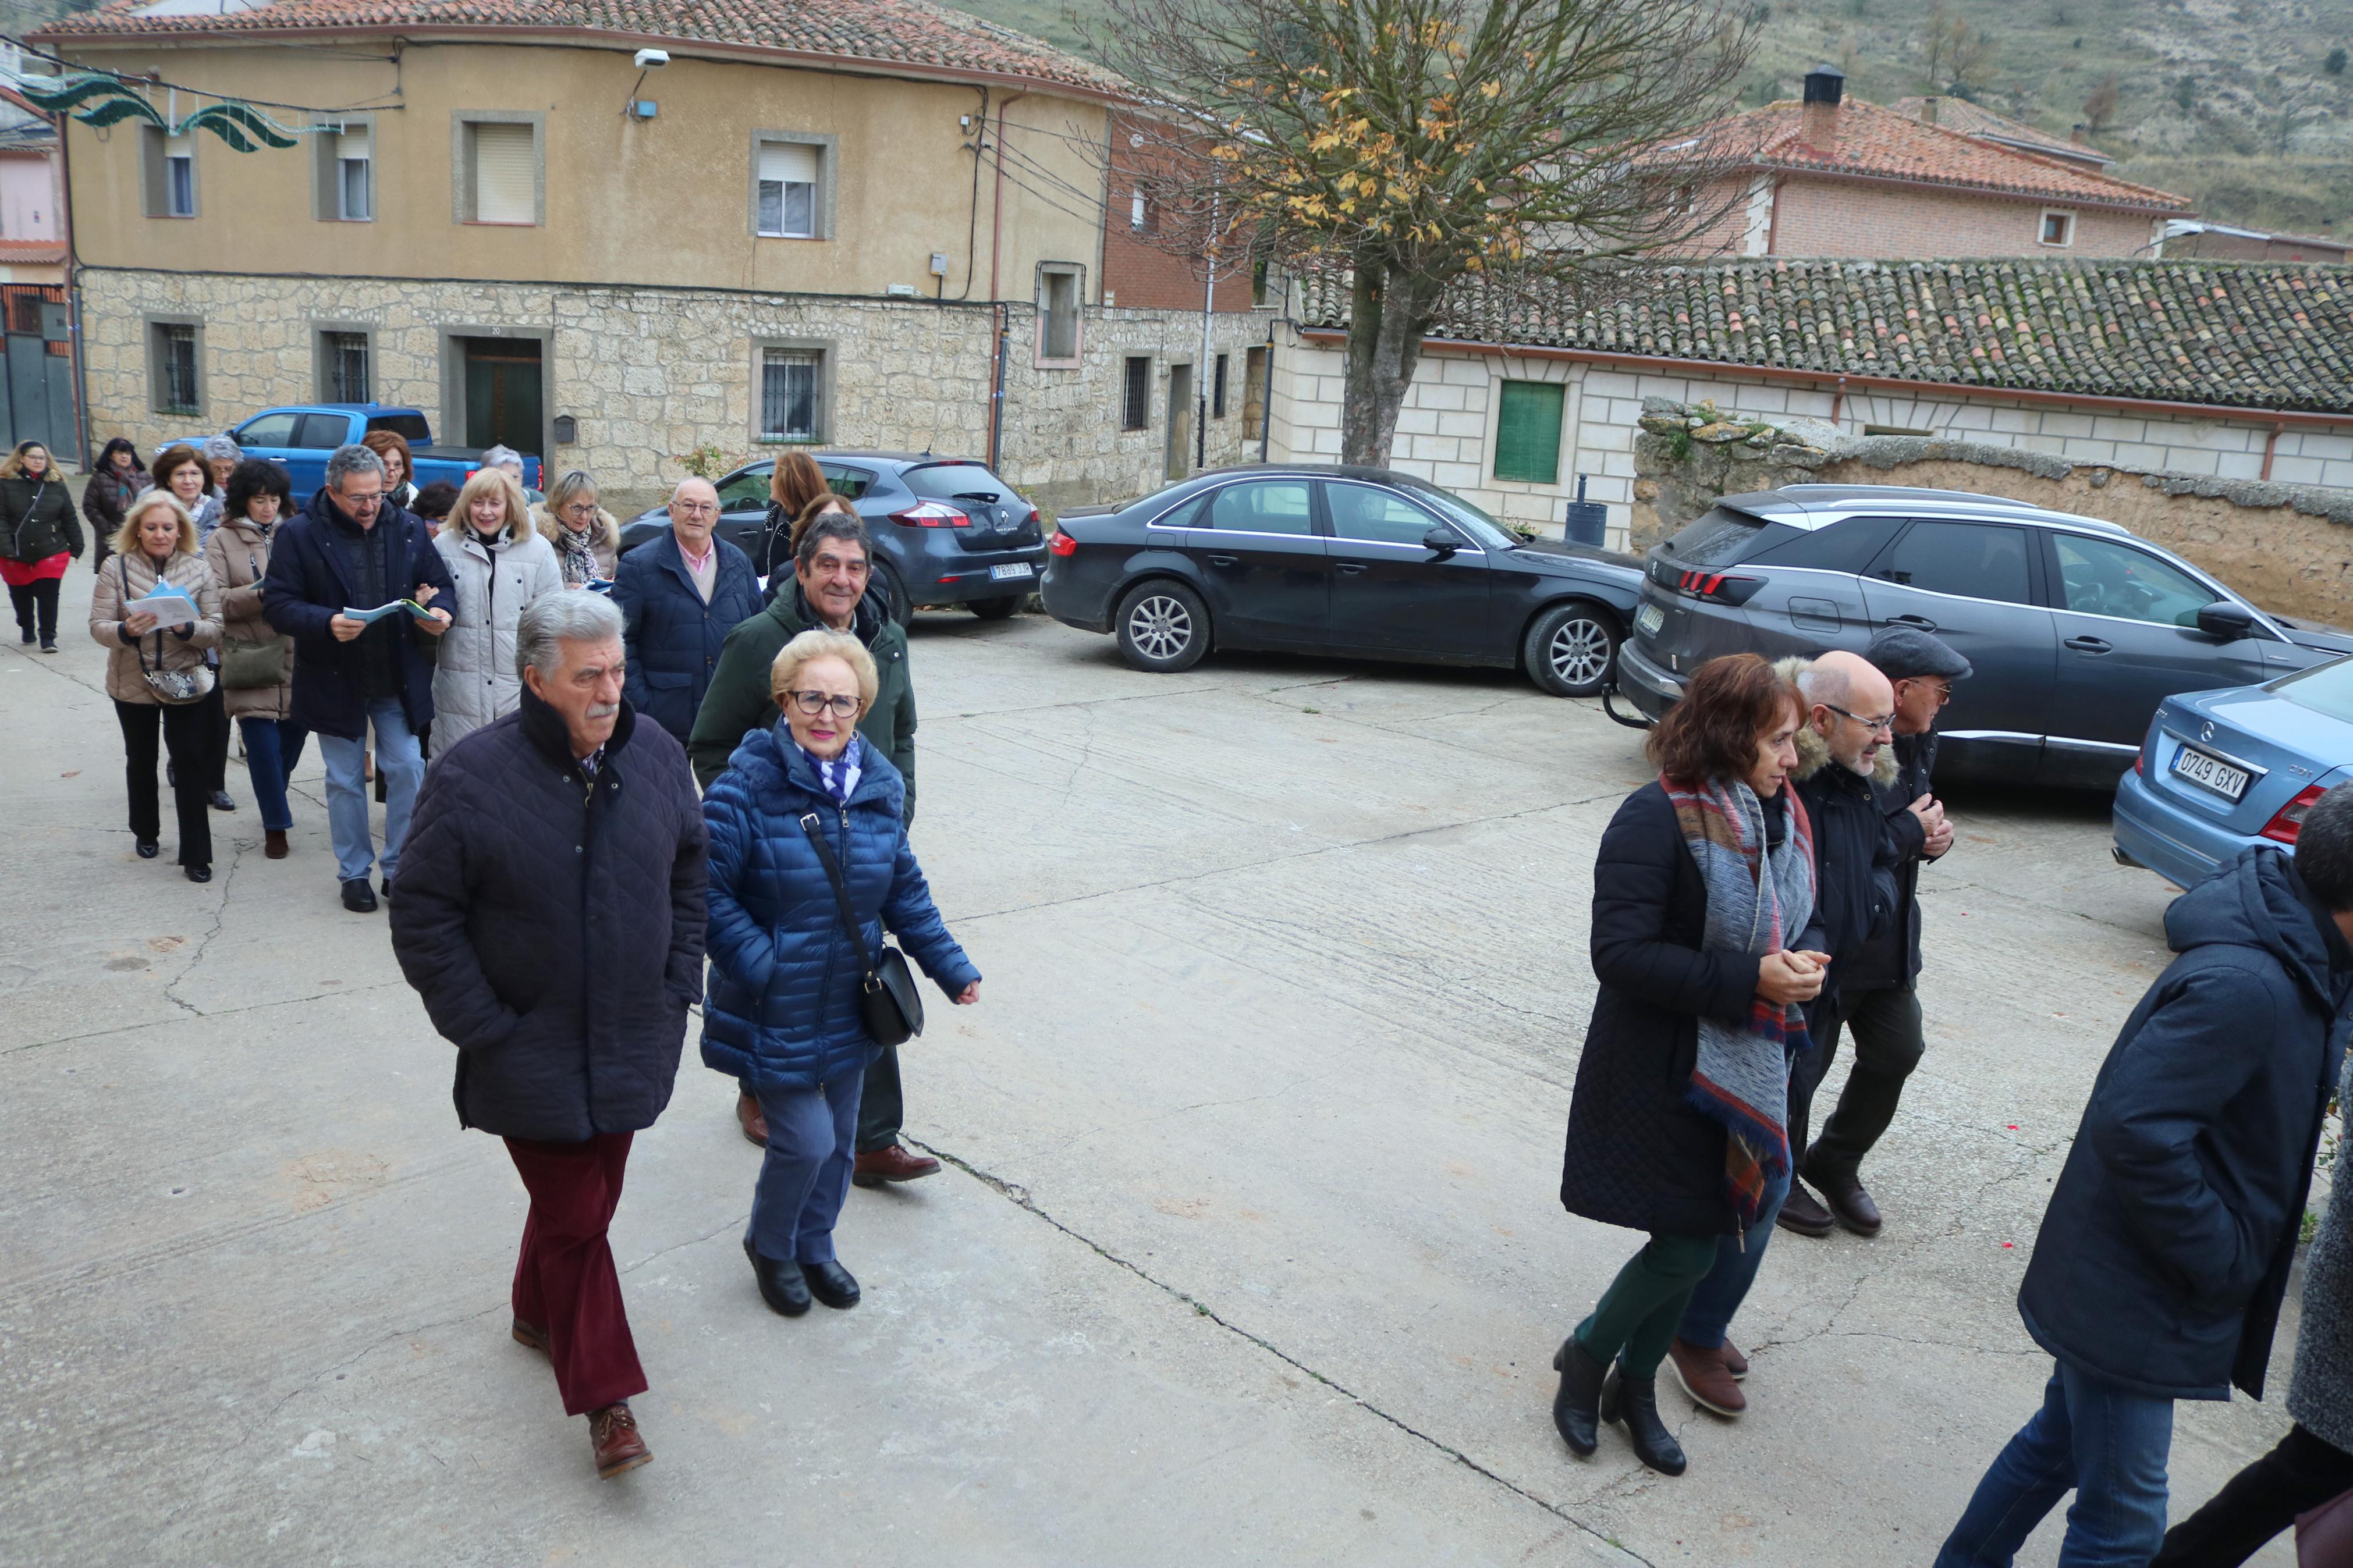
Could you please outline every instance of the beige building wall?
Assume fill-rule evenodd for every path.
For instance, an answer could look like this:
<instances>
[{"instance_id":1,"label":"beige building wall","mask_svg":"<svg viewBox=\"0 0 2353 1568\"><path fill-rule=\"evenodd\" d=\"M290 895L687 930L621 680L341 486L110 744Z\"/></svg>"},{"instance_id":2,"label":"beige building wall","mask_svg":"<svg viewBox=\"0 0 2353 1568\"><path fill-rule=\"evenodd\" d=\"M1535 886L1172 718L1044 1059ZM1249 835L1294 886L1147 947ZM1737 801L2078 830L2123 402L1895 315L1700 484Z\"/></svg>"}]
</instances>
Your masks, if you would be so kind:
<instances>
[{"instance_id":1,"label":"beige building wall","mask_svg":"<svg viewBox=\"0 0 2353 1568\"><path fill-rule=\"evenodd\" d=\"M1020 151L1000 194L992 163L976 174L961 117L980 113L976 87L688 58L681 48L638 89L659 107L651 121L624 117L636 71L630 47L415 43L396 65L321 46L74 47L75 59L233 94L257 94L257 83L300 84L301 100L327 105L386 101L397 84L401 107L373 110L377 215L372 222L325 221L315 215L312 138L294 149L238 153L207 132L195 135L197 216L146 216L137 128L69 126L79 257L88 264L175 270L704 286L754 290L879 296L892 285L986 301L994 258L1001 298L1032 300L1039 261L1084 263L1091 300L1100 292L1097 218L1070 190L1098 190L1103 110L1080 100L1034 94L1010 106L1008 140ZM473 112L529 117L542 139L543 221L527 227L455 221L459 122ZM828 238L755 237L753 231L754 132L826 139ZM928 269L934 252L949 258L944 280ZM377 52L373 39L348 52Z\"/></svg>"}]
</instances>

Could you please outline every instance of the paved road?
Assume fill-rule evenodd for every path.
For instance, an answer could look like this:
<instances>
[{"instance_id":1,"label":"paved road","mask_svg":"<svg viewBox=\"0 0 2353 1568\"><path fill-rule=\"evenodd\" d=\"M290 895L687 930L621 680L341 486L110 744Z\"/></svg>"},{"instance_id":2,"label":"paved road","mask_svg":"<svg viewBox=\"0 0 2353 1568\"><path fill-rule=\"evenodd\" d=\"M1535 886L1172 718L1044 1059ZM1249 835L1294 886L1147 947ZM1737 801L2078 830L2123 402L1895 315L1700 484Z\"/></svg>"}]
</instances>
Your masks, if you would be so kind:
<instances>
[{"instance_id":1,"label":"paved road","mask_svg":"<svg viewBox=\"0 0 2353 1568\"><path fill-rule=\"evenodd\" d=\"M988 977L982 1007L947 1010L907 1057L913 1134L954 1169L903 1192L852 1194L840 1242L866 1304L786 1322L763 1310L736 1245L758 1156L734 1131L732 1084L689 1060L667 1118L639 1141L614 1240L653 1393L637 1404L657 1463L600 1485L538 1359L506 1338L506 1286L524 1198L497 1142L455 1127L448 1057L394 967L381 921L337 906L315 758L304 764L293 858L267 862L243 778L210 887L134 858L121 824L120 742L87 638L46 659L0 647L0 777L11 817L0 872L0 1561L28 1563L1627 1563L1922 1564L2047 1374L2010 1306L2049 1186L2111 1033L2161 961L2162 884L2109 865L2098 806L1988 795L1958 803L1959 848L1927 877L1929 1057L1871 1174L1891 1220L1880 1241L1778 1239L1736 1335L1753 1356L1752 1415L1732 1426L1670 1400L1694 1469L1656 1479L1612 1435L1592 1463L1572 1462L1549 1426L1550 1353L1637 1239L1564 1215L1555 1196L1566 1102L1594 984L1584 953L1589 866L1599 828L1644 772L1634 734L1504 676L1236 658L1167 679L1128 672L1107 643L1031 616L995 625L938 615L915 628L924 815L915 838L944 911ZM2184 1407L2173 1471L2184 1510L2285 1428L2274 1402ZM2050 1528L2021 1561L2052 1561Z\"/></svg>"}]
</instances>

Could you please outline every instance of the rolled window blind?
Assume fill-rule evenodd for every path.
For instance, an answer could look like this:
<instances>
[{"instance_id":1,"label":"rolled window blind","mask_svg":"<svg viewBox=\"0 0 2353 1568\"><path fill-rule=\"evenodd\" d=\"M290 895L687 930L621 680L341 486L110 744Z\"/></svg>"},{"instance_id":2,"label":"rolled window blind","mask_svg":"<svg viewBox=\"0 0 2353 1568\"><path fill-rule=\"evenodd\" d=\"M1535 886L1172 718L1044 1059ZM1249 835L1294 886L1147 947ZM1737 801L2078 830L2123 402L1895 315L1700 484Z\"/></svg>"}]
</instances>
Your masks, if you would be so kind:
<instances>
[{"instance_id":1,"label":"rolled window blind","mask_svg":"<svg viewBox=\"0 0 2353 1568\"><path fill-rule=\"evenodd\" d=\"M533 126L526 124L478 123L471 127L474 141L475 217L479 222L530 225L536 221L535 184L536 179Z\"/></svg>"},{"instance_id":2,"label":"rolled window blind","mask_svg":"<svg viewBox=\"0 0 2353 1568\"><path fill-rule=\"evenodd\" d=\"M815 147L803 144L767 142L761 147L760 179L764 182L814 184L818 179L818 153Z\"/></svg>"}]
</instances>

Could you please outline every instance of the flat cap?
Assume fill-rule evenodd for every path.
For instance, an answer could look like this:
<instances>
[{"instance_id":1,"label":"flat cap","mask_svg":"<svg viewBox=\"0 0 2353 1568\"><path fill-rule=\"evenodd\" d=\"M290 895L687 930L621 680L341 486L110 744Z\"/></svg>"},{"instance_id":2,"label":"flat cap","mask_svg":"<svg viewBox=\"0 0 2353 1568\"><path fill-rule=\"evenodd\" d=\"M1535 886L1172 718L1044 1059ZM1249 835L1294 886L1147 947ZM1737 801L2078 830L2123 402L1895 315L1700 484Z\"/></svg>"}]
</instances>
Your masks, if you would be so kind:
<instances>
[{"instance_id":1,"label":"flat cap","mask_svg":"<svg viewBox=\"0 0 2353 1568\"><path fill-rule=\"evenodd\" d=\"M1891 680L1935 677L1955 681L1968 677L1973 669L1968 660L1936 636L1916 627L1898 625L1885 626L1873 637L1862 657Z\"/></svg>"}]
</instances>

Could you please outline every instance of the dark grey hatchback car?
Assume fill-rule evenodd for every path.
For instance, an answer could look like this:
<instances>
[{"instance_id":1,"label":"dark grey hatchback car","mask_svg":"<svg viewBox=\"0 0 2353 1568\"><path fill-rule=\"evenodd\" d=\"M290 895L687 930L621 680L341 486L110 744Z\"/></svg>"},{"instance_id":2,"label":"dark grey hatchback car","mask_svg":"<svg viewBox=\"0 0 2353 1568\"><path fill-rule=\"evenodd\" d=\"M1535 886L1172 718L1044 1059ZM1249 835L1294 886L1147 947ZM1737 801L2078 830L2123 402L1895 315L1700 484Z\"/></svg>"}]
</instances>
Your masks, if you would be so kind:
<instances>
[{"instance_id":1,"label":"dark grey hatchback car","mask_svg":"<svg viewBox=\"0 0 2353 1568\"><path fill-rule=\"evenodd\" d=\"M1748 650L1772 657L1863 647L1880 626L1904 624L1932 631L1973 662L1973 677L1957 684L1942 721L1939 776L2107 789L2133 764L2158 703L2174 693L2260 682L2353 651L2353 637L2337 628L2264 612L2187 562L2112 523L1989 496L1899 487L1805 485L1728 498L1648 554L1641 605L1619 664L1619 689L1653 719L1679 700L1687 675L1710 658Z\"/></svg>"}]
</instances>

